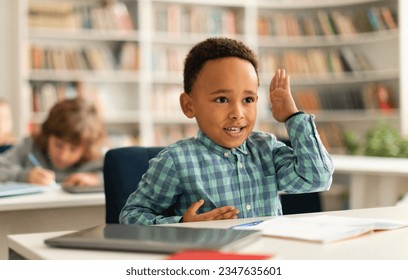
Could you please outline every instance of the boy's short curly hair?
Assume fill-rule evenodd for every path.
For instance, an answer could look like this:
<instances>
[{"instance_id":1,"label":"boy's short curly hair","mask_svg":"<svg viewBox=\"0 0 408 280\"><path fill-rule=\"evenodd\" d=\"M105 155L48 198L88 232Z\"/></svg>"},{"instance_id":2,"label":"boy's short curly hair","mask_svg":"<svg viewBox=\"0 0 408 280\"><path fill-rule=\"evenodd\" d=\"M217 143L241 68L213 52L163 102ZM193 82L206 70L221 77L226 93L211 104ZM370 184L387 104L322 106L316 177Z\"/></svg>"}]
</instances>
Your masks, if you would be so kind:
<instances>
[{"instance_id":1,"label":"boy's short curly hair","mask_svg":"<svg viewBox=\"0 0 408 280\"><path fill-rule=\"evenodd\" d=\"M105 125L96 107L88 101L81 98L76 98L74 99L66 99L55 104L51 109L45 122L42 124L40 134L35 139L35 143L43 152L47 152L48 142L49 137L54 136L74 145L85 144L85 152L79 162L86 162L102 158L102 149L106 136L106 130Z\"/></svg>"},{"instance_id":2,"label":"boy's short curly hair","mask_svg":"<svg viewBox=\"0 0 408 280\"><path fill-rule=\"evenodd\" d=\"M257 76L258 74L258 62L256 56L253 51L242 42L233 39L220 37L218 38L209 38L195 45L188 54L185 60L183 76L184 80L184 92L190 95L194 83L199 73L207 61L227 57L237 57L249 61L255 69Z\"/></svg>"}]
</instances>

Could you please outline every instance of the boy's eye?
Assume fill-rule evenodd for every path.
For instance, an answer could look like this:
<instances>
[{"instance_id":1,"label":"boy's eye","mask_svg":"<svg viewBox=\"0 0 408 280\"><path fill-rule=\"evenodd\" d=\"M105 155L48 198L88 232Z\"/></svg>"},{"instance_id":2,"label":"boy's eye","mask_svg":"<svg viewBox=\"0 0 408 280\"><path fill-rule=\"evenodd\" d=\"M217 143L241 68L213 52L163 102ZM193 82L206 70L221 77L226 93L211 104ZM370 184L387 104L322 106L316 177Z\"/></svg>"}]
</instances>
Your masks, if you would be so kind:
<instances>
[{"instance_id":1,"label":"boy's eye","mask_svg":"<svg viewBox=\"0 0 408 280\"><path fill-rule=\"evenodd\" d=\"M250 97L248 97L243 100L245 104L246 103L250 103L254 102L254 98Z\"/></svg>"},{"instance_id":2,"label":"boy's eye","mask_svg":"<svg viewBox=\"0 0 408 280\"><path fill-rule=\"evenodd\" d=\"M215 101L219 103L227 103L227 101L228 101L226 97L218 97Z\"/></svg>"}]
</instances>

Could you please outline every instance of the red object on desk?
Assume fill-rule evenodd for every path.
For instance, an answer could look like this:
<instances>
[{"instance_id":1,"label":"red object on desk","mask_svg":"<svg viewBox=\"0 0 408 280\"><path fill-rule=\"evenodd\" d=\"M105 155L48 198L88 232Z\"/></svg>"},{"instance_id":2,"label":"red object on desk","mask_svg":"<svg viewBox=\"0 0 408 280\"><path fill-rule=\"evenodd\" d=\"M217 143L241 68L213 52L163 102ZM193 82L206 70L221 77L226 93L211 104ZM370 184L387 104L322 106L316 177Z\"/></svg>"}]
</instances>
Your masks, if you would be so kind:
<instances>
[{"instance_id":1,"label":"red object on desk","mask_svg":"<svg viewBox=\"0 0 408 280\"><path fill-rule=\"evenodd\" d=\"M271 259L272 255L245 254L237 253L223 252L212 250L184 250L171 255L166 258L168 260L260 260Z\"/></svg>"}]
</instances>

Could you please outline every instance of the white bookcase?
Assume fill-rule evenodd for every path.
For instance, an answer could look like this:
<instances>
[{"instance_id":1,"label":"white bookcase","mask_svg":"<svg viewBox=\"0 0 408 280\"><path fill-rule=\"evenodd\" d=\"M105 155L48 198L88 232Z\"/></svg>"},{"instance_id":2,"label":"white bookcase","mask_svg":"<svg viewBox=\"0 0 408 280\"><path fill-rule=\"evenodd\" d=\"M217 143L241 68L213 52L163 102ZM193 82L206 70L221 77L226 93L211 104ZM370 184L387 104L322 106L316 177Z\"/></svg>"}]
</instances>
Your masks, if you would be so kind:
<instances>
[{"instance_id":1,"label":"white bookcase","mask_svg":"<svg viewBox=\"0 0 408 280\"><path fill-rule=\"evenodd\" d=\"M194 44L210 36L226 36L242 40L257 52L260 62L260 95L258 128L268 130L284 136L282 125L275 122L269 112L268 95L268 84L276 67L286 67L291 75L293 93L304 111L315 114L321 133L332 150L341 152L339 138L342 130L349 129L362 133L379 119L385 119L395 126L405 122L402 109L406 98L401 97L403 85L400 81L400 30L388 27L384 19L378 23L386 26L378 30L358 31L353 34L322 34L315 30L328 28L313 19L335 18L344 25L348 22L344 17L357 17L355 13L366 14L368 10L380 11L384 7L397 14L402 1L358 0L335 1L311 0L307 1L257 0L236 1L174 0L123 0L111 1L89 0L19 0L20 37L19 42L19 98L23 111L18 121L20 137L26 133L28 122L39 123L44 119L47 106L53 102L51 96L60 89L55 85L68 85L67 96L73 95L72 88L87 88L95 102L100 102L111 133L135 135L137 139L133 144L148 145L166 145L180 138L195 135L196 131L195 122L183 116L179 107L178 97L182 90L182 68L185 55ZM96 29L57 27L51 23L46 27L35 27L33 21L36 9L40 20L46 20L47 14L59 13L61 23L63 15L82 19L104 3L112 3L112 10L120 11L124 3L133 21L134 29L115 28L111 23L108 28ZM81 70L76 69L66 70L67 66L43 67L33 68L33 47L38 47L40 51L51 53L50 61L57 60L61 52L68 50L62 57L69 57L74 50L87 51L97 57L110 53L109 63ZM380 109L362 98L376 85L386 86L393 98L392 109ZM138 66L128 71L118 66L123 46L131 53L136 45ZM348 60L349 68L339 67L339 61L352 52L368 61L369 67L351 66L357 62ZM99 18L106 22L109 17L105 14L101 16L94 15L90 20ZM330 57L332 64L325 62L315 63L323 58ZM33 104L36 100L39 109L34 110ZM117 142L113 145L125 145L131 143ZM127 55L125 61L129 63L132 56ZM43 5L35 9L33 3ZM38 96L33 98L33 91L37 91ZM315 28L314 34L310 29L312 24Z\"/></svg>"}]
</instances>

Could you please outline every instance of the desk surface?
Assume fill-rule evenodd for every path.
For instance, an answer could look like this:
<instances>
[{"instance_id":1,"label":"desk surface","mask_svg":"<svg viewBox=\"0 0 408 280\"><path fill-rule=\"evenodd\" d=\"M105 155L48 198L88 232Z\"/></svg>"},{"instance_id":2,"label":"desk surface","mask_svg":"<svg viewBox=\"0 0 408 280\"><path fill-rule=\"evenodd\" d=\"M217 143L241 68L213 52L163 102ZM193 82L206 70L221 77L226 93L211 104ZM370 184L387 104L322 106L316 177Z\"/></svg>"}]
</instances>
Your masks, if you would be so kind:
<instances>
[{"instance_id":1,"label":"desk surface","mask_svg":"<svg viewBox=\"0 0 408 280\"><path fill-rule=\"evenodd\" d=\"M239 252L246 253L258 253L275 255L280 259L374 259L408 259L408 227L400 229L372 233L360 237L327 244L318 244L309 242L268 237L262 237L250 245L240 249ZM102 251L71 249L62 249L49 247L43 243L45 239L67 233L67 231L62 232L55 232L28 234L10 235L8 238L8 246L15 251L24 257L30 259L111 259L163 259L167 255L157 254L146 254L129 252ZM404 220L408 221L408 207L404 205L391 207L362 209L327 212L325 214L331 215L368 218L380 218ZM205 227L226 228L240 223L249 221L254 219L217 221L177 224L177 226L184 227ZM302 215L315 215L320 213L304 214Z\"/></svg>"},{"instance_id":2,"label":"desk surface","mask_svg":"<svg viewBox=\"0 0 408 280\"><path fill-rule=\"evenodd\" d=\"M44 192L40 193L6 197L0 198L0 212L5 211L36 209L58 208L69 207L92 206L105 205L105 197L103 192L99 193L72 194L64 191L59 187L43 187L45 188Z\"/></svg>"},{"instance_id":3,"label":"desk surface","mask_svg":"<svg viewBox=\"0 0 408 280\"><path fill-rule=\"evenodd\" d=\"M0 259L8 259L7 235L25 233L54 231L80 229L103 223L105 219L105 198L104 193L93 193L75 194L67 193L59 187L45 187L44 192L35 194L7 197L0 198Z\"/></svg>"},{"instance_id":4,"label":"desk surface","mask_svg":"<svg viewBox=\"0 0 408 280\"><path fill-rule=\"evenodd\" d=\"M379 173L391 175L408 176L408 158L398 158L376 157L362 156L340 155L331 155L335 168L335 172L344 173L342 172L350 173L354 173L377 174Z\"/></svg>"}]
</instances>

